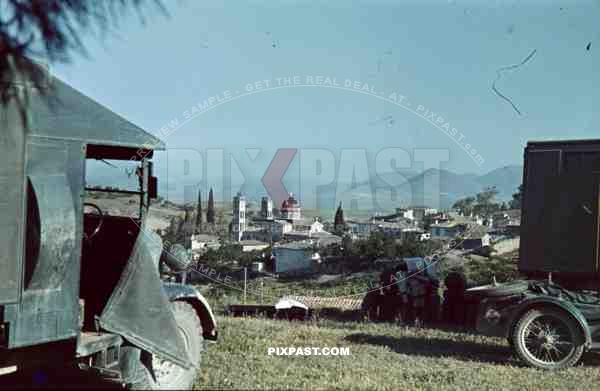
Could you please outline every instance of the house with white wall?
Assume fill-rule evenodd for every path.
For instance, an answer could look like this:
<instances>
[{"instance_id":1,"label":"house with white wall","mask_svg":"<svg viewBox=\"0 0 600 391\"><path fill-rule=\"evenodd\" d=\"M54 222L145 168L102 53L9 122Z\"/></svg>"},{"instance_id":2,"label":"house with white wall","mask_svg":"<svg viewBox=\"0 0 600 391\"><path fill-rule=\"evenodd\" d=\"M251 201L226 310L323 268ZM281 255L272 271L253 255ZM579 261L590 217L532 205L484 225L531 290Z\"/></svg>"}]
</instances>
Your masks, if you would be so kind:
<instances>
[{"instance_id":1,"label":"house with white wall","mask_svg":"<svg viewBox=\"0 0 600 391\"><path fill-rule=\"evenodd\" d=\"M308 240L304 242L293 242L282 245L277 245L273 247L273 254L275 258L275 273L283 273L309 271L312 267L315 258L316 258L314 250L312 251L314 244Z\"/></svg>"}]
</instances>

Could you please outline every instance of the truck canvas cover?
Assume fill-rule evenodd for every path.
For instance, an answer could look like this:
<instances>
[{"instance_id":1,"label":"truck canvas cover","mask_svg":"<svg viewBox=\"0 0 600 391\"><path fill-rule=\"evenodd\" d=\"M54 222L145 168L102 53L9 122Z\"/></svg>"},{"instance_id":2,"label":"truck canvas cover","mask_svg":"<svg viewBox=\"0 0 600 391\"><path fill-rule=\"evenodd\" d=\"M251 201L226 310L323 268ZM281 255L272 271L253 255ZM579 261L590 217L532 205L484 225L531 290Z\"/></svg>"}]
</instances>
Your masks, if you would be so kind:
<instances>
[{"instance_id":1,"label":"truck canvas cover","mask_svg":"<svg viewBox=\"0 0 600 391\"><path fill-rule=\"evenodd\" d=\"M134 344L182 366L188 368L194 364L188 358L185 345L178 330L176 322L170 308L169 301L162 288L162 282L158 274L159 260L163 248L161 238L155 233L143 227L138 237L131 256L118 284L99 319L100 326L104 329L123 336Z\"/></svg>"}]
</instances>

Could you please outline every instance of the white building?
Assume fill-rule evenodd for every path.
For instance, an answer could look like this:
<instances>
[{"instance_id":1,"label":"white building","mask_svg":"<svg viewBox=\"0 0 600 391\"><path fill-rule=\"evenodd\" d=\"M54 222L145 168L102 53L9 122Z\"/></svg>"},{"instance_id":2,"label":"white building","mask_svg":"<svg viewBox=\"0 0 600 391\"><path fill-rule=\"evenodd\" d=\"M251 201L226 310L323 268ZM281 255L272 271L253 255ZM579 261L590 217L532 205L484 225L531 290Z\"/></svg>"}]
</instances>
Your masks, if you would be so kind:
<instances>
[{"instance_id":1,"label":"white building","mask_svg":"<svg viewBox=\"0 0 600 391\"><path fill-rule=\"evenodd\" d=\"M410 220L415 220L414 211L413 209L397 208L396 209L396 215L399 217Z\"/></svg>"},{"instance_id":2,"label":"white building","mask_svg":"<svg viewBox=\"0 0 600 391\"><path fill-rule=\"evenodd\" d=\"M425 217L426 216L433 215L438 213L438 209L432 208L425 206L411 206L411 207L407 209L412 211L412 215L414 220L422 221Z\"/></svg>"},{"instance_id":3,"label":"white building","mask_svg":"<svg viewBox=\"0 0 600 391\"><path fill-rule=\"evenodd\" d=\"M521 209L512 209L514 210L509 210L496 213L493 217L493 228L498 230L501 229L505 229L509 226L519 226L521 221Z\"/></svg>"},{"instance_id":4,"label":"white building","mask_svg":"<svg viewBox=\"0 0 600 391\"><path fill-rule=\"evenodd\" d=\"M220 246L219 237L212 235L201 234L191 235L191 248L193 256L199 255L205 252L209 249L218 249Z\"/></svg>"},{"instance_id":5,"label":"white building","mask_svg":"<svg viewBox=\"0 0 600 391\"><path fill-rule=\"evenodd\" d=\"M232 240L237 241L241 241L244 233L246 230L246 205L247 205L245 196L240 193L233 199L232 233Z\"/></svg>"},{"instance_id":6,"label":"white building","mask_svg":"<svg viewBox=\"0 0 600 391\"><path fill-rule=\"evenodd\" d=\"M367 238L372 232L377 230L377 224L373 218L368 219L361 219L347 220L346 223L350 230L352 237L356 239L363 238Z\"/></svg>"},{"instance_id":7,"label":"white building","mask_svg":"<svg viewBox=\"0 0 600 391\"><path fill-rule=\"evenodd\" d=\"M312 249L313 245L309 240L305 242L293 242L285 245L275 246L273 249L273 254L275 258L275 273L282 273L306 271L311 270L314 260L319 258Z\"/></svg>"},{"instance_id":8,"label":"white building","mask_svg":"<svg viewBox=\"0 0 600 391\"><path fill-rule=\"evenodd\" d=\"M254 229L252 230L246 230L243 236L244 239L250 239L268 242L275 241L273 242L281 241L285 234L293 230L293 225L289 221L283 220L253 219Z\"/></svg>"}]
</instances>

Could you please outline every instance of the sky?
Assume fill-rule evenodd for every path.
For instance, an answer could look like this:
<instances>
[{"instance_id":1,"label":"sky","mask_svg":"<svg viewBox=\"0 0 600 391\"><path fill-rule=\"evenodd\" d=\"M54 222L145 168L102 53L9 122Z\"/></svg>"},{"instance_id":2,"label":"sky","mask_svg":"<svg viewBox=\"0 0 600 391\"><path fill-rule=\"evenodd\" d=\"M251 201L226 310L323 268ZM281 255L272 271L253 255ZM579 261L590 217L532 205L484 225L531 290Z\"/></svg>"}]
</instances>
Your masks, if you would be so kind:
<instances>
[{"instance_id":1,"label":"sky","mask_svg":"<svg viewBox=\"0 0 600 391\"><path fill-rule=\"evenodd\" d=\"M76 56L70 65L52 65L52 73L153 134L177 122L176 129L164 138L169 151L156 154L157 171L194 183L201 180L208 186L223 177L233 177L232 182L258 185L278 148L306 149L307 162L320 153L310 149L327 150L334 160L325 160L321 184L338 174L341 180L362 179L378 170L392 170L393 161L377 163L376 154L384 148L400 148L409 152L403 167L418 170L426 168L415 156L414 149L438 149L448 154L440 167L460 173L483 174L501 166L522 164L523 148L529 139L599 138L600 66L600 2L596 1L357 1L186 1L167 1L168 18L155 11L143 26L135 16L123 20L117 33L102 38L84 37L90 58ZM285 175L289 182L297 182L314 164L303 166L298 152ZM529 60L518 68L501 73L496 89L514 102L521 115L491 90L499 68L518 64L533 53ZM225 101L186 120L186 115L210 98ZM341 86L308 86L307 77L335 80ZM277 89L277 79L299 77L297 85ZM259 80L263 90L256 91ZM351 88L343 88L347 79Z\"/></svg>"}]
</instances>

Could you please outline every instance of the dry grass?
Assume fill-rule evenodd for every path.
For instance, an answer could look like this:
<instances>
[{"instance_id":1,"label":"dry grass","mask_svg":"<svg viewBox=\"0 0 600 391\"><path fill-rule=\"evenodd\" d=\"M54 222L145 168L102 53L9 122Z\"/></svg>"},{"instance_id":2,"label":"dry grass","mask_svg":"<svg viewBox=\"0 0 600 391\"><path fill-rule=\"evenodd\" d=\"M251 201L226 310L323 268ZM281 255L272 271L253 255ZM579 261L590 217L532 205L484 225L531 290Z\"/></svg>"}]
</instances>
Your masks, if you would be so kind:
<instances>
[{"instance_id":1,"label":"dry grass","mask_svg":"<svg viewBox=\"0 0 600 391\"><path fill-rule=\"evenodd\" d=\"M368 389L391 390L557 390L576 389L591 390L600 389L600 359L588 354L580 366L565 371L550 373L523 367L513 356L505 341L468 334L432 329L418 329L381 324L320 322L303 324L280 321L220 317L220 343L208 347L201 373L196 384L196 389ZM351 356L268 356L267 347L291 347L349 347Z\"/></svg>"}]
</instances>

